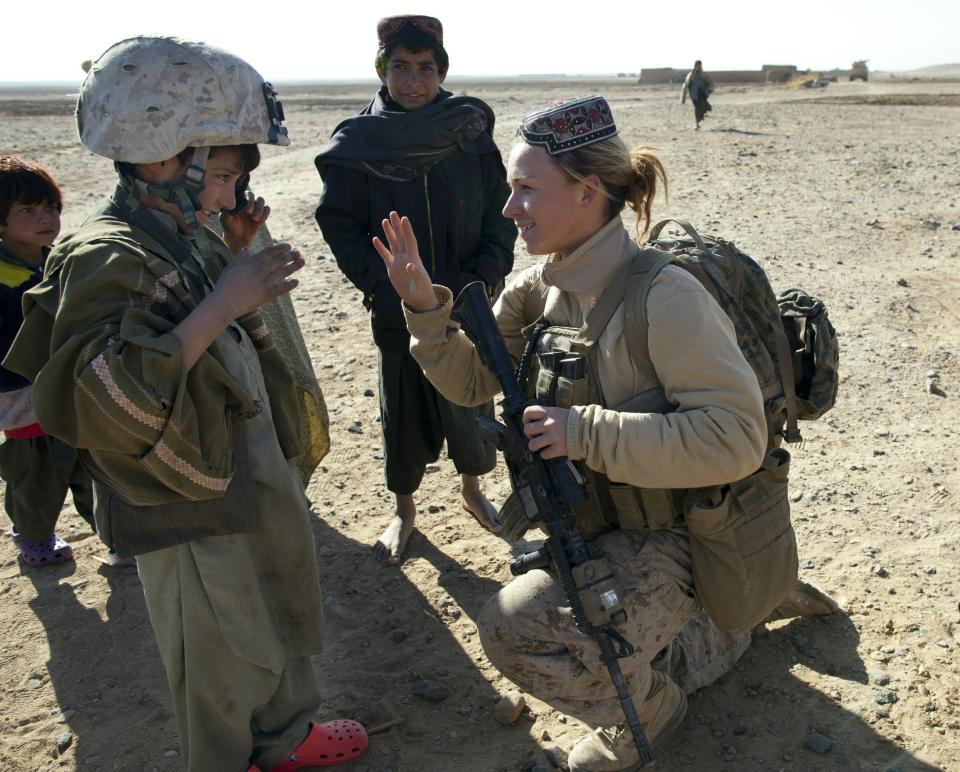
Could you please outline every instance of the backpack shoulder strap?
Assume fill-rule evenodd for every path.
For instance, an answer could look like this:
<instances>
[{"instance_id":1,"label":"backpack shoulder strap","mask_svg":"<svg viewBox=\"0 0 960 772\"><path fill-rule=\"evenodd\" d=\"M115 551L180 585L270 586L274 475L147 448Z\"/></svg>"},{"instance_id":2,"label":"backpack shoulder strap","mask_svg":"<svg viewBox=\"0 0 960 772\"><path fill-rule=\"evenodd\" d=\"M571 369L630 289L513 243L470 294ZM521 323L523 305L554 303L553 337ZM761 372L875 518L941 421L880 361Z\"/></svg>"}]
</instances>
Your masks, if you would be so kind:
<instances>
[{"instance_id":1,"label":"backpack shoulder strap","mask_svg":"<svg viewBox=\"0 0 960 772\"><path fill-rule=\"evenodd\" d=\"M627 346L633 363L653 380L658 379L650 363L648 337L649 324L647 316L647 300L652 283L663 268L675 262L675 258L672 254L652 249L646 249L641 251L646 267L632 273L624 284L627 300L624 307L624 326Z\"/></svg>"}]
</instances>

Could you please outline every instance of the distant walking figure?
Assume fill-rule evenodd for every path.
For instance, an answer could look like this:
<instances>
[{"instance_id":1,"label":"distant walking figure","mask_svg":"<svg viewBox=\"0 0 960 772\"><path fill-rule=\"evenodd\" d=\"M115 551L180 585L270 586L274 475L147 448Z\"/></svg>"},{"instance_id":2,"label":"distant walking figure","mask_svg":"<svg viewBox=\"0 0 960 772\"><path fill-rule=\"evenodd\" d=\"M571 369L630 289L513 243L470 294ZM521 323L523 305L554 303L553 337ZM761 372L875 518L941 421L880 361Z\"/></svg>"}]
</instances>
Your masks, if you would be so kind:
<instances>
[{"instance_id":1,"label":"distant walking figure","mask_svg":"<svg viewBox=\"0 0 960 772\"><path fill-rule=\"evenodd\" d=\"M681 104L685 104L688 93L693 103L695 112L695 129L699 130L701 122L712 108L708 101L708 96L714 91L713 80L703 72L701 60L697 60L693 68L687 75L683 84L681 95Z\"/></svg>"}]
</instances>

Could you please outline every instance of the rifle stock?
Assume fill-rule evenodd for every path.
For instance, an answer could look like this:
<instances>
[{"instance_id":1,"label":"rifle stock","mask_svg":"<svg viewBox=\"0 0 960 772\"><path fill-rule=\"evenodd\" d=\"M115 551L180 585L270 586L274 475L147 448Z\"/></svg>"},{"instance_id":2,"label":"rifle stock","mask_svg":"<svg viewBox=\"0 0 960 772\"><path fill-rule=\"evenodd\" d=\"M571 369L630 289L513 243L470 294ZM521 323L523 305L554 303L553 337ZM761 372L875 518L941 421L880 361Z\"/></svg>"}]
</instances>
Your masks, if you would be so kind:
<instances>
[{"instance_id":1,"label":"rifle stock","mask_svg":"<svg viewBox=\"0 0 960 772\"><path fill-rule=\"evenodd\" d=\"M596 555L584 538L577 523L576 508L588 499L584 478L569 459L544 459L530 449L523 428L523 411L530 404L515 380L512 362L496 323L482 282L473 282L465 287L454 303L453 316L475 346L482 362L497 378L503 392L502 423L486 417L477 417L482 437L503 452L513 488L531 525L539 523L548 536L539 550L521 556L510 565L511 574L518 575L537 568L551 568L560 582L579 630L595 639L610 675L643 765L653 764L652 750L641 726L617 659L633 654L633 647L614 628L613 623L626 618L609 566L602 556Z\"/></svg>"}]
</instances>

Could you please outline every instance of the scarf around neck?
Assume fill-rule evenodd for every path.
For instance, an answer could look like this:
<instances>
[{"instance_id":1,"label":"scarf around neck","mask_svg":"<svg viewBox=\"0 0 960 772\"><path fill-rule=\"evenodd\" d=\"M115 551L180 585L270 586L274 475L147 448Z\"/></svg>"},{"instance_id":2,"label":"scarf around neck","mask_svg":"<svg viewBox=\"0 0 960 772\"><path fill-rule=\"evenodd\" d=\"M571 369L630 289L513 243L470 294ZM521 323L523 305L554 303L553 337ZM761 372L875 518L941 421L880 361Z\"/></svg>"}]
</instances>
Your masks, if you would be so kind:
<instances>
[{"instance_id":1,"label":"scarf around neck","mask_svg":"<svg viewBox=\"0 0 960 772\"><path fill-rule=\"evenodd\" d=\"M389 181L404 182L426 174L433 166L460 151L476 154L499 151L493 139L494 114L487 104L474 97L454 95L442 88L434 102L416 110L406 112L389 97L386 87L382 87L373 99L360 113L341 122L335 129L327 145L314 160L321 177L327 164L342 165Z\"/></svg>"}]
</instances>

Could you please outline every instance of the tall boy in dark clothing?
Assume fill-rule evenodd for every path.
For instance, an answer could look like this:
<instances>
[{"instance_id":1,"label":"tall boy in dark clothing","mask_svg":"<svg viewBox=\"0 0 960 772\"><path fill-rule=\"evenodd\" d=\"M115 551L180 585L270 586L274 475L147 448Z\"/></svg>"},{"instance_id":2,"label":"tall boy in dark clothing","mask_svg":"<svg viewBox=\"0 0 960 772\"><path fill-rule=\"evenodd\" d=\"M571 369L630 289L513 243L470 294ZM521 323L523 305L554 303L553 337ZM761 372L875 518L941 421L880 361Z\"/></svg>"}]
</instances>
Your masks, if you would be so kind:
<instances>
[{"instance_id":1,"label":"tall boy in dark clothing","mask_svg":"<svg viewBox=\"0 0 960 772\"><path fill-rule=\"evenodd\" d=\"M72 490L78 513L93 526L93 498L90 478L80 465L74 449L44 432L37 420L31 404L31 384L27 379L0 366L0 427L6 436L0 447L0 475L6 482L4 507L13 524L12 536L26 562L32 565L49 565L73 559L72 547L53 532L68 490ZM42 279L43 265L52 244L60 233L61 191L48 172L41 167L12 156L2 156L0 160L0 360L5 356L23 321L22 295Z\"/></svg>"},{"instance_id":2,"label":"tall boy in dark clothing","mask_svg":"<svg viewBox=\"0 0 960 772\"><path fill-rule=\"evenodd\" d=\"M362 113L341 123L315 162L325 185L315 217L343 272L364 295L364 304L372 313L373 337L379 351L380 403L387 485L396 497L396 514L374 547L379 558L390 563L398 563L417 516L413 498L428 463L436 460L443 440L460 475L463 504L489 531L500 532L495 509L480 491L478 476L494 469L494 448L484 445L475 427L476 410L451 404L435 391L409 353L409 339L400 302L370 241L374 234L384 238L381 223L393 209L408 215L425 253L425 264L433 280L458 292L467 282L482 280L493 295L512 268L516 227L500 213L509 193L499 151L492 138L494 114L482 100L453 94L441 88L450 63L442 41L442 26L438 20L427 16L399 16L382 19L378 25L379 50L375 65L383 86Z\"/></svg>"}]
</instances>

